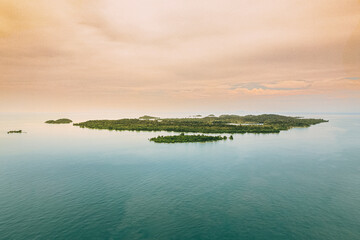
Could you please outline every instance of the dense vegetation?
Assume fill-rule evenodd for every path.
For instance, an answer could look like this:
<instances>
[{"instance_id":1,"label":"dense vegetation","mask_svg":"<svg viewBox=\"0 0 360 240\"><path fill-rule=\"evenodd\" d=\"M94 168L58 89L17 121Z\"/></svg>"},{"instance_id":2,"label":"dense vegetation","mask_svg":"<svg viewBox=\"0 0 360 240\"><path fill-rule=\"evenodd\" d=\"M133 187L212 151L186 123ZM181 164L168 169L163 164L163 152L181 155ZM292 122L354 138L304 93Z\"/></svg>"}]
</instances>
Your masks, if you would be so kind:
<instances>
[{"instance_id":1,"label":"dense vegetation","mask_svg":"<svg viewBox=\"0 0 360 240\"><path fill-rule=\"evenodd\" d=\"M16 133L22 133L22 130L10 130L12 131L8 131L7 134Z\"/></svg>"},{"instance_id":2,"label":"dense vegetation","mask_svg":"<svg viewBox=\"0 0 360 240\"><path fill-rule=\"evenodd\" d=\"M226 136L222 137L223 136L217 136L197 135L186 135L183 133L179 135L165 136L161 136L155 137L150 139L150 141L153 141L157 143L177 143L196 142L208 142L213 141L226 140L227 138Z\"/></svg>"},{"instance_id":3,"label":"dense vegetation","mask_svg":"<svg viewBox=\"0 0 360 240\"><path fill-rule=\"evenodd\" d=\"M160 119L158 117L148 116L149 115L145 115L141 117L138 118L141 120L151 120Z\"/></svg>"},{"instance_id":4,"label":"dense vegetation","mask_svg":"<svg viewBox=\"0 0 360 240\"><path fill-rule=\"evenodd\" d=\"M118 130L143 131L162 131L185 132L216 133L278 133L283 130L287 130L294 127L308 127L315 124L326 122L326 120L320 119L306 119L298 117L291 117L272 114L257 115L259 116L251 115L244 116L232 115L222 115L218 117L211 116L200 118L170 118L149 120L131 119L107 120L91 120L84 122L73 124L77 126L84 128Z\"/></svg>"},{"instance_id":5,"label":"dense vegetation","mask_svg":"<svg viewBox=\"0 0 360 240\"><path fill-rule=\"evenodd\" d=\"M72 120L65 118L61 118L63 119L53 120L49 120L44 123L53 124L68 124L72 122Z\"/></svg>"}]
</instances>

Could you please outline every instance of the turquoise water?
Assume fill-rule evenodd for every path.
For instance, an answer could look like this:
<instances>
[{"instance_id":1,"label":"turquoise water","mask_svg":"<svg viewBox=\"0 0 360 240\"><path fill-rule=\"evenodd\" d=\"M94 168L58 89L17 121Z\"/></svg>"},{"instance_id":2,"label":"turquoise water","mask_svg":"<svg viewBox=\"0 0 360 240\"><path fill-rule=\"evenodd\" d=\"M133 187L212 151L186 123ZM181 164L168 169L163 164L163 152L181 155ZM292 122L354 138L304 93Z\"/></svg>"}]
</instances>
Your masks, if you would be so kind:
<instances>
[{"instance_id":1,"label":"turquoise water","mask_svg":"<svg viewBox=\"0 0 360 240\"><path fill-rule=\"evenodd\" d=\"M159 135L153 132L122 132L82 129L68 125L47 125L42 122L52 117L35 115L3 115L0 120L0 239L201 239L360 239L360 116L322 115L331 121L308 128L295 129L277 134L260 135L256 134L234 135L234 140L209 143L163 144L149 143L148 138ZM7 130L24 129L25 134L6 134ZM67 116L77 121L86 120L76 116Z\"/></svg>"}]
</instances>

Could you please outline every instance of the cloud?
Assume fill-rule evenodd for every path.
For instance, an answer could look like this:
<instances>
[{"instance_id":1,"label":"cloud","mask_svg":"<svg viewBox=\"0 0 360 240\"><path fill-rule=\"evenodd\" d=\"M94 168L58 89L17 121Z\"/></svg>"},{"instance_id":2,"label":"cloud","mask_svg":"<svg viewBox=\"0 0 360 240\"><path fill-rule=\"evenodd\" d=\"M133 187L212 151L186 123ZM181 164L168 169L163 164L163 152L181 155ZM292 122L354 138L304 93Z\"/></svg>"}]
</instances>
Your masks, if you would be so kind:
<instances>
[{"instance_id":1,"label":"cloud","mask_svg":"<svg viewBox=\"0 0 360 240\"><path fill-rule=\"evenodd\" d=\"M270 96L274 97L326 95L334 97L348 93L360 98L358 91L358 53L360 10L359 1L315 0L305 4L299 0L222 1L218 0L182 1L145 0L133 1L99 0L35 0L31 1L11 0L0 0L0 102L18 101L19 107L25 100L22 94L30 92L39 95L36 97L60 107L62 98L74 99L74 106L83 106L96 96L99 101L115 108L125 107L124 101L147 102L153 106L166 105L168 99L173 99L172 104L188 106L191 101L197 100L204 104L217 100L219 107L247 96ZM36 101L30 97L25 101Z\"/></svg>"},{"instance_id":2,"label":"cloud","mask_svg":"<svg viewBox=\"0 0 360 240\"><path fill-rule=\"evenodd\" d=\"M298 80L292 81L282 81L271 83L267 83L263 84L263 86L269 89L285 90L302 89L310 88L311 84L309 81Z\"/></svg>"}]
</instances>

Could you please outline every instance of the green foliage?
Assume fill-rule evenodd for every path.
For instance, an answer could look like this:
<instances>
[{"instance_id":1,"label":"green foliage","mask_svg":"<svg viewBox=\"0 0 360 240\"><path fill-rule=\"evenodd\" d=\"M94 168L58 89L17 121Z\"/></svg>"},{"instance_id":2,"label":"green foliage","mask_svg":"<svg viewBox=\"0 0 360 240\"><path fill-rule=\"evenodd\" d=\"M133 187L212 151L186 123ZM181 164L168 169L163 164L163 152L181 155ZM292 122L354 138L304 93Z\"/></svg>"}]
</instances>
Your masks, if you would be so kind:
<instances>
[{"instance_id":1,"label":"green foliage","mask_svg":"<svg viewBox=\"0 0 360 240\"><path fill-rule=\"evenodd\" d=\"M227 122L243 124L250 123L268 125L272 125L282 127L286 126L291 128L292 127L308 127L312 125L324 122L328 122L328 121L321 119L307 119L299 117L295 117L285 116L273 114L263 114L261 115L248 115L244 116L230 115L222 115L219 117L220 121Z\"/></svg>"},{"instance_id":2,"label":"green foliage","mask_svg":"<svg viewBox=\"0 0 360 240\"><path fill-rule=\"evenodd\" d=\"M145 115L141 117L138 118L141 120L151 120L160 119L158 117L148 116L149 115Z\"/></svg>"},{"instance_id":3,"label":"green foliage","mask_svg":"<svg viewBox=\"0 0 360 240\"><path fill-rule=\"evenodd\" d=\"M150 120L130 119L108 120L91 120L84 122L73 124L77 126L84 128L118 130L143 131L164 131L181 132L218 133L227 133L231 134L238 133L278 133L283 130L287 130L294 127L308 127L315 124L326 122L326 120L320 119L307 119L296 117L292 117L270 114L257 115L259 116L249 115L245 116L231 115L223 115L219 117L187 118L170 118Z\"/></svg>"},{"instance_id":4,"label":"green foliage","mask_svg":"<svg viewBox=\"0 0 360 240\"><path fill-rule=\"evenodd\" d=\"M179 134L181 135L164 136L160 136L156 137L150 139L150 141L153 141L157 143L177 143L196 142L208 142L213 141L226 140L227 138L226 136L222 137L223 136L217 136L197 135L186 135L183 133Z\"/></svg>"},{"instance_id":5,"label":"green foliage","mask_svg":"<svg viewBox=\"0 0 360 240\"><path fill-rule=\"evenodd\" d=\"M8 131L7 134L18 133L22 133L22 130L10 130L12 131Z\"/></svg>"},{"instance_id":6,"label":"green foliage","mask_svg":"<svg viewBox=\"0 0 360 240\"><path fill-rule=\"evenodd\" d=\"M231 140L233 140L233 136L232 135L228 138Z\"/></svg>"},{"instance_id":7,"label":"green foliage","mask_svg":"<svg viewBox=\"0 0 360 240\"><path fill-rule=\"evenodd\" d=\"M56 120L49 120L44 123L51 124L68 124L72 122L72 120L64 118Z\"/></svg>"}]
</instances>

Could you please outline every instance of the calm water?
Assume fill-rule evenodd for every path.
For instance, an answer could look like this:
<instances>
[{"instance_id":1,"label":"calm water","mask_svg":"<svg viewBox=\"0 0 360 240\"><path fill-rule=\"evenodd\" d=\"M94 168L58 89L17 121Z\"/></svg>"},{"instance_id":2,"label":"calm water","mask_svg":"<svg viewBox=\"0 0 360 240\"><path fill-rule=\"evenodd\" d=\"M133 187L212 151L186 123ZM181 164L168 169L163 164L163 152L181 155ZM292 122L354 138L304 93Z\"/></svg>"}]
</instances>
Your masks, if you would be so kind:
<instances>
[{"instance_id":1,"label":"calm water","mask_svg":"<svg viewBox=\"0 0 360 240\"><path fill-rule=\"evenodd\" d=\"M234 135L234 139L215 143L159 144L149 142L148 138L159 135L151 132L122 132L82 129L68 125L48 125L41 123L52 117L35 115L2 115L0 117L0 239L187 239L360 239L360 116L322 115L331 122L304 129L293 129L279 134L259 135L252 134ZM27 134L6 134L7 130L23 129ZM85 120L77 116L54 116L69 117L76 121Z\"/></svg>"}]
</instances>

